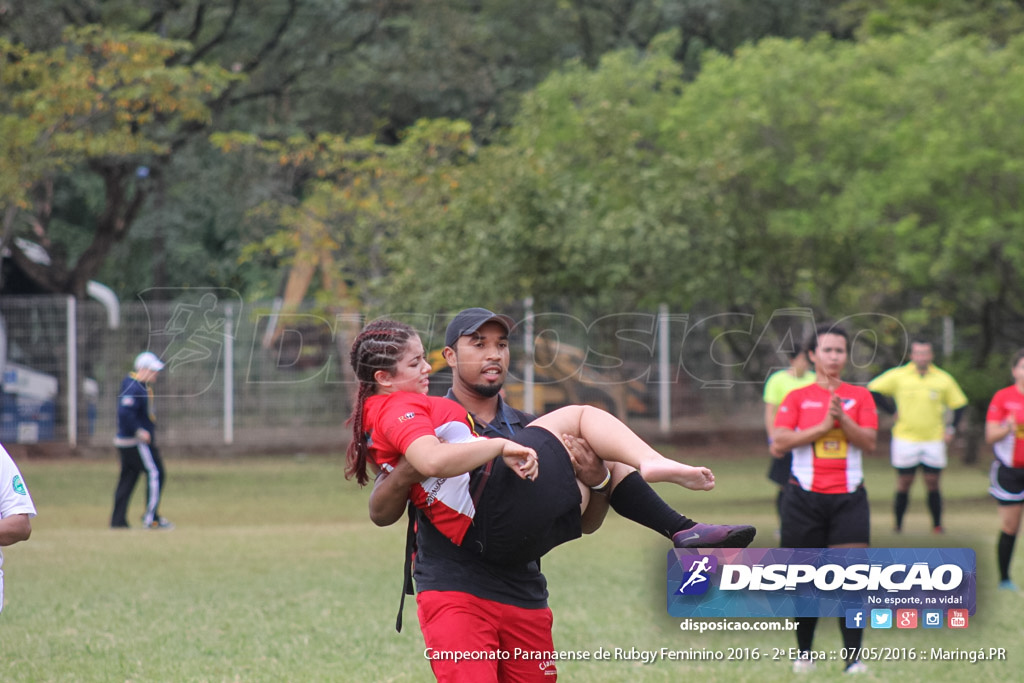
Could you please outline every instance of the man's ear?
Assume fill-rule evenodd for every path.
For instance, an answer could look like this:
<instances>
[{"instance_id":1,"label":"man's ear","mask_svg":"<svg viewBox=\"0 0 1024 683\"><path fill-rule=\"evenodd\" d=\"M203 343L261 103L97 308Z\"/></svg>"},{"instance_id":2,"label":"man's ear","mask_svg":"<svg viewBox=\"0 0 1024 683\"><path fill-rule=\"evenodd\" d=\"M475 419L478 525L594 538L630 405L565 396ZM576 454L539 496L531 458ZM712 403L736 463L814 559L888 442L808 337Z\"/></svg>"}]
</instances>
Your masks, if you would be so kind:
<instances>
[{"instance_id":1,"label":"man's ear","mask_svg":"<svg viewBox=\"0 0 1024 683\"><path fill-rule=\"evenodd\" d=\"M445 347L442 351L442 355L446 361L449 367L454 369L457 365L457 353L453 347Z\"/></svg>"}]
</instances>

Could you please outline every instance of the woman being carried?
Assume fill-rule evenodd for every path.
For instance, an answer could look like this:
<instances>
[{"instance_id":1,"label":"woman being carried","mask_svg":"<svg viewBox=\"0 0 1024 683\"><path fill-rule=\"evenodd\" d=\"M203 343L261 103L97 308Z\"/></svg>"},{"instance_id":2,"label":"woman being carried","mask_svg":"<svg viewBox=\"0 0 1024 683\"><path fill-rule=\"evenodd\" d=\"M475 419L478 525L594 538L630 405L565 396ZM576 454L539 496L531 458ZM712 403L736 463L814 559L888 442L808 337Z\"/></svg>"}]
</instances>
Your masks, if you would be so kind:
<instances>
[{"instance_id":1,"label":"woman being carried","mask_svg":"<svg viewBox=\"0 0 1024 683\"><path fill-rule=\"evenodd\" d=\"M427 396L430 369L419 337L409 325L383 319L366 327L353 343L351 362L360 385L352 416L353 440L348 450L347 475L362 484L368 481L368 467L389 472L403 455L426 479L412 488L410 499L445 536L455 544L475 549L488 560L506 562L539 557L552 547L580 535L579 518L588 501L589 490L577 481L560 436L584 437L600 458L634 466L648 482L671 482L693 490L712 490L715 478L709 469L682 464L661 456L614 416L592 406L569 406L540 417L513 439L483 439L475 434L471 418L459 404L446 398ZM751 526L747 543L755 533Z\"/></svg>"}]
</instances>

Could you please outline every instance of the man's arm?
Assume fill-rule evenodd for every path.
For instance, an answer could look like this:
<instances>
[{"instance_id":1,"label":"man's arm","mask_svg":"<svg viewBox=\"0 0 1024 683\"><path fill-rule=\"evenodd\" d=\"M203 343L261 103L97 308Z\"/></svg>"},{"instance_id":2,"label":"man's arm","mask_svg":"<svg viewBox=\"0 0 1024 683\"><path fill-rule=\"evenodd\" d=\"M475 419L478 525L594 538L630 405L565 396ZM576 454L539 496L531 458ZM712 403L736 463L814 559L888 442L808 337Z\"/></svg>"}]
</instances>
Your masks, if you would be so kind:
<instances>
[{"instance_id":1,"label":"man's arm","mask_svg":"<svg viewBox=\"0 0 1024 683\"><path fill-rule=\"evenodd\" d=\"M890 396L876 391L870 391L871 394L876 404L877 408L891 415L895 415L897 411L897 406L894 399Z\"/></svg>"},{"instance_id":2,"label":"man's arm","mask_svg":"<svg viewBox=\"0 0 1024 683\"><path fill-rule=\"evenodd\" d=\"M765 426L766 430L768 447L770 455L775 458L780 458L790 451L781 450L776 444L774 438L774 421L777 414L779 406L773 403L765 402Z\"/></svg>"},{"instance_id":3,"label":"man's arm","mask_svg":"<svg viewBox=\"0 0 1024 683\"><path fill-rule=\"evenodd\" d=\"M774 422L778 407L775 403L764 402L764 420L766 433L770 443L773 437Z\"/></svg>"},{"instance_id":4,"label":"man's arm","mask_svg":"<svg viewBox=\"0 0 1024 683\"><path fill-rule=\"evenodd\" d=\"M592 488L600 485L610 476L610 470L606 465L593 451L585 439L568 435L563 435L563 440L565 444L578 479L585 485ZM583 533L589 534L594 532L602 525L608 511L611 487L610 483L602 492L591 492L590 499L581 517L581 526Z\"/></svg>"},{"instance_id":5,"label":"man's arm","mask_svg":"<svg viewBox=\"0 0 1024 683\"><path fill-rule=\"evenodd\" d=\"M18 542L27 540L30 536L31 532L30 514L22 513L0 519L0 546L8 546Z\"/></svg>"},{"instance_id":6,"label":"man's arm","mask_svg":"<svg viewBox=\"0 0 1024 683\"><path fill-rule=\"evenodd\" d=\"M950 444L953 440L959 428L962 417L967 409L967 405L957 408L952 411L952 417L944 432L944 439L945 443Z\"/></svg>"},{"instance_id":7,"label":"man's arm","mask_svg":"<svg viewBox=\"0 0 1024 683\"><path fill-rule=\"evenodd\" d=\"M412 485L425 479L405 458L401 458L391 473L381 472L375 480L369 501L369 511L371 520L378 526L388 526L400 520L404 514L409 496L409 490Z\"/></svg>"}]
</instances>

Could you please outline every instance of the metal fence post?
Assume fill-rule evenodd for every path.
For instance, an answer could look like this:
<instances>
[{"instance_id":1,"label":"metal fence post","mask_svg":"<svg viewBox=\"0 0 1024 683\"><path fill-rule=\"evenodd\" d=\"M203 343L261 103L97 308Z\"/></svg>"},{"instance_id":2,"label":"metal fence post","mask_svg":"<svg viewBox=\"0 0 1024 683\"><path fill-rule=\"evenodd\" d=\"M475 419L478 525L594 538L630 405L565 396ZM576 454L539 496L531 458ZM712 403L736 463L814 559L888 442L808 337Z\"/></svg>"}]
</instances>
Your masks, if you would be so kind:
<instances>
[{"instance_id":1,"label":"metal fence post","mask_svg":"<svg viewBox=\"0 0 1024 683\"><path fill-rule=\"evenodd\" d=\"M669 311L667 304L661 304L659 308L658 335L658 363L659 385L658 389L659 425L661 433L668 434L671 429L671 412L669 364L670 360L670 344Z\"/></svg>"},{"instance_id":2,"label":"metal fence post","mask_svg":"<svg viewBox=\"0 0 1024 683\"><path fill-rule=\"evenodd\" d=\"M77 445L78 422L77 417L78 403L77 399L79 389L78 384L77 361L77 303L74 296L67 296L66 301L67 345L67 406L68 442L72 447Z\"/></svg>"},{"instance_id":3,"label":"metal fence post","mask_svg":"<svg viewBox=\"0 0 1024 683\"><path fill-rule=\"evenodd\" d=\"M534 387L535 383L534 352L534 322L533 297L527 297L524 301L524 346L525 356L523 386L524 413L535 414Z\"/></svg>"},{"instance_id":4,"label":"metal fence post","mask_svg":"<svg viewBox=\"0 0 1024 683\"><path fill-rule=\"evenodd\" d=\"M225 313L224 338L223 336L225 370L224 375L224 444L229 445L233 444L233 427L234 415L233 386L234 382L233 363L233 307L228 303L225 308Z\"/></svg>"}]
</instances>

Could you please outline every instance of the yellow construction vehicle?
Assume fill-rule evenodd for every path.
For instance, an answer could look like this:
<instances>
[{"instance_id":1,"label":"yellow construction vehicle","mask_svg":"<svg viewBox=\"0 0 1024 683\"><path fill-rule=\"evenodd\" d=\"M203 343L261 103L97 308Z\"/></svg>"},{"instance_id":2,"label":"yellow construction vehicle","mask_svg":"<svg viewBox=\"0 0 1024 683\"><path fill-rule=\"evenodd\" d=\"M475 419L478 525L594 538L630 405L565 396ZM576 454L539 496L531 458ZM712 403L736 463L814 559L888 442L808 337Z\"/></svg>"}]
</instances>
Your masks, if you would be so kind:
<instances>
[{"instance_id":1,"label":"yellow construction vehicle","mask_svg":"<svg viewBox=\"0 0 1024 683\"><path fill-rule=\"evenodd\" d=\"M603 369L586 363L587 353L584 349L539 336L534 347L534 412L541 414L571 404L583 404L597 406L625 420L628 416L650 415L653 411L653 392L642 380L626 378L626 373L620 368ZM439 348L427 354L434 374L431 379L431 394L443 395L451 385L450 370ZM523 363L513 363L504 386L504 399L515 408L524 409Z\"/></svg>"}]
</instances>

